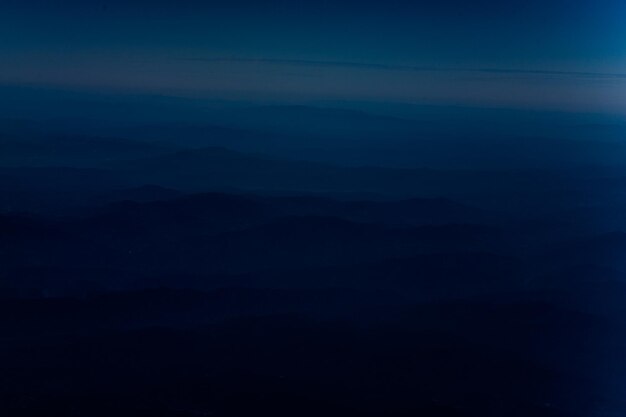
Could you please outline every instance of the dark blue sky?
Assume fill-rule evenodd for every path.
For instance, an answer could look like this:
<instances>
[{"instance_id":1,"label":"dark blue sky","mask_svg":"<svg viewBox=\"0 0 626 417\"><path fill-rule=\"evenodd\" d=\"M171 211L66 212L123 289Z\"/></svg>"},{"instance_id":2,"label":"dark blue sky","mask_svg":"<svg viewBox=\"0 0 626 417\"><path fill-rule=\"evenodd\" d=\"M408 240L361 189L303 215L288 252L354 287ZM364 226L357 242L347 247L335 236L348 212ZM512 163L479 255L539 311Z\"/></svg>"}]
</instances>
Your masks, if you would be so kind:
<instances>
[{"instance_id":1,"label":"dark blue sky","mask_svg":"<svg viewBox=\"0 0 626 417\"><path fill-rule=\"evenodd\" d=\"M620 0L530 0L522 2L441 0L437 1L273 1L257 2L241 0L212 2L147 0L65 1L3 0L0 5L0 82L6 85L28 84L59 87L213 97L217 98L300 101L322 99L403 101L407 102L534 107L625 113L626 109L626 3Z\"/></svg>"}]
</instances>

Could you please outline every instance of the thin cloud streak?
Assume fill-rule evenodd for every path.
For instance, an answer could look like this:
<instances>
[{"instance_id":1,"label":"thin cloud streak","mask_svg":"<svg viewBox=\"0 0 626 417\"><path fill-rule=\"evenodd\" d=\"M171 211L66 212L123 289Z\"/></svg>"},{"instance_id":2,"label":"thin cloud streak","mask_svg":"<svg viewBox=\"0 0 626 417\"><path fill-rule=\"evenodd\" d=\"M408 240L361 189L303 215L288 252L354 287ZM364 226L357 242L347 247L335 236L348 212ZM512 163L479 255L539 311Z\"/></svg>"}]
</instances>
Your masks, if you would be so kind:
<instances>
[{"instance_id":1,"label":"thin cloud streak","mask_svg":"<svg viewBox=\"0 0 626 417\"><path fill-rule=\"evenodd\" d=\"M241 58L184 58L185 61L192 61L218 63L238 63L271 64L290 65L308 67L326 67L366 69L396 71L425 72L466 73L515 75L540 75L595 79L626 79L626 73L593 72L575 71L543 70L533 70L505 68L464 68L442 67L399 65L364 63L341 61L326 61L306 60L284 59L263 59Z\"/></svg>"}]
</instances>

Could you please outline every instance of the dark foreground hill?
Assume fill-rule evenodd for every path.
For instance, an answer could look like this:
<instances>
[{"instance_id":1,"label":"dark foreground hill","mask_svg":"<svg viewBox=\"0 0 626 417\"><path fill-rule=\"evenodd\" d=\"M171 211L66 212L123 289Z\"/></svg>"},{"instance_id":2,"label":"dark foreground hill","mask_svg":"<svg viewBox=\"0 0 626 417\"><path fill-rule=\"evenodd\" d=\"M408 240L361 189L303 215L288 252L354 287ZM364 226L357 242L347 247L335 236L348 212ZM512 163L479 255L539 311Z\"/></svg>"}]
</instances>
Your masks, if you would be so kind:
<instances>
[{"instance_id":1,"label":"dark foreground hill","mask_svg":"<svg viewBox=\"0 0 626 417\"><path fill-rule=\"evenodd\" d=\"M77 136L47 143L5 141L7 151L0 160L0 210L0 414L10 416L90 416L241 417L245 416L486 417L610 417L626 415L624 399L626 304L623 171L606 168L554 169L441 169L336 165L205 146L205 133L236 137L241 133L227 129L200 130L178 148L174 129L161 132L164 144ZM269 108L268 113L289 115L311 123L341 117L346 133L364 114ZM249 143L272 135L274 120L267 130L244 137ZM382 117L363 127L385 126L390 120Z\"/></svg>"}]
</instances>

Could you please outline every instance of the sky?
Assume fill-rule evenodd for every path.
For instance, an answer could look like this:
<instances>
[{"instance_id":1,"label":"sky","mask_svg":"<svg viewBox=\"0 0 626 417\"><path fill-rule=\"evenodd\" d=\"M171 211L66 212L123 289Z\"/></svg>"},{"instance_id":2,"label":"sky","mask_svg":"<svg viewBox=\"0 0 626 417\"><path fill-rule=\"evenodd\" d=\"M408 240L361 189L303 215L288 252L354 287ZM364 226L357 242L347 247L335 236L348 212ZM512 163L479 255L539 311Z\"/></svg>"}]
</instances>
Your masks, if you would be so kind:
<instances>
[{"instance_id":1,"label":"sky","mask_svg":"<svg viewBox=\"0 0 626 417\"><path fill-rule=\"evenodd\" d=\"M438 0L434 1L351 1L260 1L129 0L85 1L1 0L0 5L0 84L11 86L23 85L75 89L266 101L357 100L529 108L626 114L626 3L622 0L528 0L523 2Z\"/></svg>"}]
</instances>

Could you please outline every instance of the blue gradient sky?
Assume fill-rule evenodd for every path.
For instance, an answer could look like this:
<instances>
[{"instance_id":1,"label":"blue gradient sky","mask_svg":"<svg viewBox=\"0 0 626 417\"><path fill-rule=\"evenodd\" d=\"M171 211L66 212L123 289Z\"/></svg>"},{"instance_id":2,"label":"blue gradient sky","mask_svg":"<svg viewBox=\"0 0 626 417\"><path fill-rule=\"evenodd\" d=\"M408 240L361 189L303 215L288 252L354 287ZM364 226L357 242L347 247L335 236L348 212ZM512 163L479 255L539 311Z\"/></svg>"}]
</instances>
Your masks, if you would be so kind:
<instances>
[{"instance_id":1,"label":"blue gradient sky","mask_svg":"<svg viewBox=\"0 0 626 417\"><path fill-rule=\"evenodd\" d=\"M301 101L322 99L361 100L538 108L626 113L626 2L619 0L532 0L521 2L440 0L436 1L276 1L256 2L240 0L211 2L184 0L169 2L158 0L63 1L5 0L0 3L0 82L6 85L23 84L110 91L141 92L231 99Z\"/></svg>"}]
</instances>

